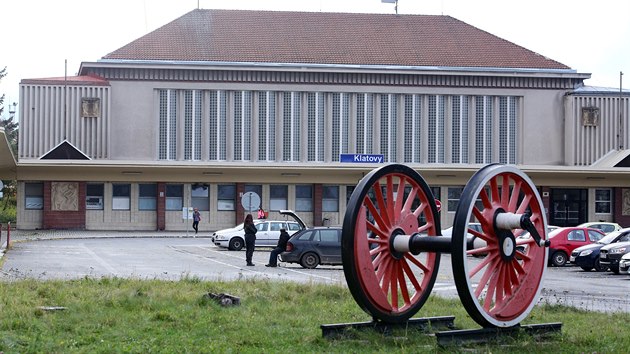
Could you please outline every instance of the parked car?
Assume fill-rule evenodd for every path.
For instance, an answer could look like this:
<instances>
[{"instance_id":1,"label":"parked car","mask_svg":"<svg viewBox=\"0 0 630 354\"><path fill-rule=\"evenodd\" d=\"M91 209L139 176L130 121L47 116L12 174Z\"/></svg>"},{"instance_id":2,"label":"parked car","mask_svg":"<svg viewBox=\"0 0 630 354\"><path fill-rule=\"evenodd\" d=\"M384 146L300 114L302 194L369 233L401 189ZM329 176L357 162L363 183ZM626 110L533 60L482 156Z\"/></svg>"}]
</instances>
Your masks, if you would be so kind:
<instances>
[{"instance_id":1,"label":"parked car","mask_svg":"<svg viewBox=\"0 0 630 354\"><path fill-rule=\"evenodd\" d=\"M285 228L290 235L307 228L305 224L292 210L281 210L280 214L293 217L294 221L282 220L271 220L263 219L253 220L257 229L256 238L256 246L265 246L276 247L280 234L280 229ZM227 248L230 250L240 250L245 246L243 226L242 223L232 228L220 230L213 233L211 237L211 241L214 245Z\"/></svg>"},{"instance_id":2,"label":"parked car","mask_svg":"<svg viewBox=\"0 0 630 354\"><path fill-rule=\"evenodd\" d=\"M588 222L579 225L576 227L584 227L598 229L602 231L607 234L612 232L621 230L622 228L618 223L608 222Z\"/></svg>"},{"instance_id":3,"label":"parked car","mask_svg":"<svg viewBox=\"0 0 630 354\"><path fill-rule=\"evenodd\" d=\"M578 266L587 271L594 269L597 271L602 271L607 269L600 264L600 250L603 246L617 242L621 242L630 241L630 228L626 228L618 231L615 231L608 234L600 240L593 244L582 246L575 249L570 256L569 262Z\"/></svg>"},{"instance_id":4,"label":"parked car","mask_svg":"<svg viewBox=\"0 0 630 354\"><path fill-rule=\"evenodd\" d=\"M527 231L523 231L523 232L515 238L517 242L525 240L531 238L531 234ZM558 226L551 225L547 225L547 239L552 231L557 229L561 227ZM525 253L526 247L525 245L517 245L515 250Z\"/></svg>"},{"instance_id":5,"label":"parked car","mask_svg":"<svg viewBox=\"0 0 630 354\"><path fill-rule=\"evenodd\" d=\"M321 264L332 265L342 265L341 252L341 235L342 229L338 227L319 227L299 231L290 238L287 244L287 250L280 254L280 260L289 263L298 263L304 268L312 269Z\"/></svg>"},{"instance_id":6,"label":"parked car","mask_svg":"<svg viewBox=\"0 0 630 354\"><path fill-rule=\"evenodd\" d=\"M564 266L568 260L571 253L578 247L593 243L598 241L604 237L605 233L598 229L594 229L581 227L565 227L563 228L559 228L549 233L548 236L550 241L549 254L550 255L549 262L551 265L558 266Z\"/></svg>"},{"instance_id":7,"label":"parked car","mask_svg":"<svg viewBox=\"0 0 630 354\"><path fill-rule=\"evenodd\" d=\"M619 242L607 245L602 247L600 251L600 261L601 265L609 268L613 273L618 274L620 273L620 266L619 264L621 259L625 254L630 253L630 242Z\"/></svg>"},{"instance_id":8,"label":"parked car","mask_svg":"<svg viewBox=\"0 0 630 354\"><path fill-rule=\"evenodd\" d=\"M619 269L620 273L626 273L630 274L630 253L625 253L627 254L623 255L619 263Z\"/></svg>"}]
</instances>

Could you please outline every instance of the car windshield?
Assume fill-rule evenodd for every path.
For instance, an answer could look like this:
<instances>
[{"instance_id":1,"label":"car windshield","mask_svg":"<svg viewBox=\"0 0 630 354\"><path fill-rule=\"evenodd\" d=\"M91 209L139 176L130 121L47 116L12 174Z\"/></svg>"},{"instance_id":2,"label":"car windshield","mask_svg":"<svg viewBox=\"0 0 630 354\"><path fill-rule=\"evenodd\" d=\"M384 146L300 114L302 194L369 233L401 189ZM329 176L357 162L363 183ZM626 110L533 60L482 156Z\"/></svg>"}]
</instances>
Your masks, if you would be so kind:
<instances>
[{"instance_id":1,"label":"car windshield","mask_svg":"<svg viewBox=\"0 0 630 354\"><path fill-rule=\"evenodd\" d=\"M602 244L609 244L615 240L621 233L621 231L616 231L608 234L604 237L601 239L597 241L597 243Z\"/></svg>"}]
</instances>

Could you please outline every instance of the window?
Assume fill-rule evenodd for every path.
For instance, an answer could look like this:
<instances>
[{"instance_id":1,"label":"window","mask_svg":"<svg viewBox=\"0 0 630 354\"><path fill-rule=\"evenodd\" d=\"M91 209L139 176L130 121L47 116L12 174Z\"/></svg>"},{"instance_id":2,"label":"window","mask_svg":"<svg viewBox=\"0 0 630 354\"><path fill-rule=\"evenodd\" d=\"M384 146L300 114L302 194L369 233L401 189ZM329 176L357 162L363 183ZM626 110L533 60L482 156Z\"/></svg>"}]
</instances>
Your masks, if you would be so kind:
<instances>
[{"instance_id":1,"label":"window","mask_svg":"<svg viewBox=\"0 0 630 354\"><path fill-rule=\"evenodd\" d=\"M372 152L373 130L374 108L373 104L374 98L374 94L358 94L357 97L355 110L357 115L356 120L356 153L371 154ZM338 156L333 156L333 160L338 159Z\"/></svg>"},{"instance_id":2,"label":"window","mask_svg":"<svg viewBox=\"0 0 630 354\"><path fill-rule=\"evenodd\" d=\"M398 95L392 94L381 95L381 121L380 125L381 135L380 139L381 143L381 154L384 154L384 162L396 162L397 158L396 154L397 148L397 132L398 108L397 110Z\"/></svg>"},{"instance_id":3,"label":"window","mask_svg":"<svg viewBox=\"0 0 630 354\"><path fill-rule=\"evenodd\" d=\"M170 211L178 210L182 210L183 206L183 184L166 184L166 210L172 210Z\"/></svg>"},{"instance_id":4,"label":"window","mask_svg":"<svg viewBox=\"0 0 630 354\"><path fill-rule=\"evenodd\" d=\"M296 198L295 211L313 211L313 190L312 185L296 185Z\"/></svg>"},{"instance_id":5,"label":"window","mask_svg":"<svg viewBox=\"0 0 630 354\"><path fill-rule=\"evenodd\" d=\"M307 157L308 161L324 162L324 115L325 111L324 106L324 94L317 92L311 92L307 94L307 124L308 128L307 139ZM333 114L333 132L334 130L334 112ZM336 139L332 138L334 142ZM333 152L335 148L333 145Z\"/></svg>"},{"instance_id":6,"label":"window","mask_svg":"<svg viewBox=\"0 0 630 354\"><path fill-rule=\"evenodd\" d=\"M332 160L336 162L339 158L339 155L343 153L348 153L348 143L349 118L350 114L349 107L349 93L332 93ZM323 136L323 124L324 118L322 113L321 122L322 138ZM319 109L323 112L323 107Z\"/></svg>"},{"instance_id":7,"label":"window","mask_svg":"<svg viewBox=\"0 0 630 354\"><path fill-rule=\"evenodd\" d=\"M25 209L32 210L42 210L44 202L43 199L43 183L39 182L40 183L25 183Z\"/></svg>"},{"instance_id":8,"label":"window","mask_svg":"<svg viewBox=\"0 0 630 354\"><path fill-rule=\"evenodd\" d=\"M321 242L332 243L340 243L338 230L330 229L332 230L319 230L319 237Z\"/></svg>"},{"instance_id":9,"label":"window","mask_svg":"<svg viewBox=\"0 0 630 354\"><path fill-rule=\"evenodd\" d=\"M427 135L428 141L428 163L445 163L445 114L446 111L445 96L435 95L429 96L428 109L428 131Z\"/></svg>"},{"instance_id":10,"label":"window","mask_svg":"<svg viewBox=\"0 0 630 354\"><path fill-rule=\"evenodd\" d=\"M96 97L84 97L81 101L81 117L92 117L96 118L100 117L100 111L101 113L100 104L100 98Z\"/></svg>"},{"instance_id":11,"label":"window","mask_svg":"<svg viewBox=\"0 0 630 354\"><path fill-rule=\"evenodd\" d=\"M104 184L100 183L96 184L92 183L88 183L86 186L86 209L91 210L103 210L104 206L103 204L104 196Z\"/></svg>"},{"instance_id":12,"label":"window","mask_svg":"<svg viewBox=\"0 0 630 354\"><path fill-rule=\"evenodd\" d=\"M346 205L348 205L352 194L354 191L356 187L357 186L346 186Z\"/></svg>"},{"instance_id":13,"label":"window","mask_svg":"<svg viewBox=\"0 0 630 354\"><path fill-rule=\"evenodd\" d=\"M322 212L337 212L339 209L339 186L327 185L322 186Z\"/></svg>"},{"instance_id":14,"label":"window","mask_svg":"<svg viewBox=\"0 0 630 354\"><path fill-rule=\"evenodd\" d=\"M218 201L217 210L222 211L231 211L235 210L236 185L218 185L217 195Z\"/></svg>"},{"instance_id":15,"label":"window","mask_svg":"<svg viewBox=\"0 0 630 354\"><path fill-rule=\"evenodd\" d=\"M275 154L275 148L276 130L275 126L276 106L276 97L275 92L271 91L259 92L259 126L258 130L259 138L259 154L258 159L261 161L274 161L276 157Z\"/></svg>"},{"instance_id":16,"label":"window","mask_svg":"<svg viewBox=\"0 0 630 354\"><path fill-rule=\"evenodd\" d=\"M138 196L139 194L138 203L138 210L152 211L157 210L157 184L139 184L139 189Z\"/></svg>"},{"instance_id":17,"label":"window","mask_svg":"<svg viewBox=\"0 0 630 354\"><path fill-rule=\"evenodd\" d=\"M468 96L452 96L452 100L451 115L452 119L451 126L452 141L451 152L451 163L468 163L468 138L469 134L468 129Z\"/></svg>"},{"instance_id":18,"label":"window","mask_svg":"<svg viewBox=\"0 0 630 354\"><path fill-rule=\"evenodd\" d=\"M498 148L499 156L499 162L507 164L516 164L516 133L518 117L517 110L519 102L518 97L507 96L509 97L499 97L499 144Z\"/></svg>"},{"instance_id":19,"label":"window","mask_svg":"<svg viewBox=\"0 0 630 354\"><path fill-rule=\"evenodd\" d=\"M285 223L283 222L271 222L270 225L270 231L280 231L280 229L285 227Z\"/></svg>"},{"instance_id":20,"label":"window","mask_svg":"<svg viewBox=\"0 0 630 354\"><path fill-rule=\"evenodd\" d=\"M288 222L288 230L286 231L297 231L301 230L301 225L295 222Z\"/></svg>"},{"instance_id":21,"label":"window","mask_svg":"<svg viewBox=\"0 0 630 354\"><path fill-rule=\"evenodd\" d=\"M192 192L191 203L193 208L197 208L201 211L209 211L209 185L205 184L192 184Z\"/></svg>"},{"instance_id":22,"label":"window","mask_svg":"<svg viewBox=\"0 0 630 354\"><path fill-rule=\"evenodd\" d=\"M130 191L131 187L130 184L112 184L112 210L130 210Z\"/></svg>"},{"instance_id":23,"label":"window","mask_svg":"<svg viewBox=\"0 0 630 354\"><path fill-rule=\"evenodd\" d=\"M449 187L448 190L448 206L447 211L450 212L455 212L457 209L464 187Z\"/></svg>"},{"instance_id":24,"label":"window","mask_svg":"<svg viewBox=\"0 0 630 354\"><path fill-rule=\"evenodd\" d=\"M477 163L488 163L492 162L492 132L493 100L491 96L475 96L475 161Z\"/></svg>"},{"instance_id":25,"label":"window","mask_svg":"<svg viewBox=\"0 0 630 354\"><path fill-rule=\"evenodd\" d=\"M209 124L209 159L217 161L225 161L227 157L226 147L227 143L227 96L225 91L211 91L209 95L209 114L208 118Z\"/></svg>"},{"instance_id":26,"label":"window","mask_svg":"<svg viewBox=\"0 0 630 354\"><path fill-rule=\"evenodd\" d=\"M303 241L307 241L311 240L312 237L315 231L307 231L298 236L298 239Z\"/></svg>"},{"instance_id":27,"label":"window","mask_svg":"<svg viewBox=\"0 0 630 354\"><path fill-rule=\"evenodd\" d=\"M300 125L301 98L301 94L298 92L283 92L282 137L283 161L300 161L300 148L301 138L300 133L301 129Z\"/></svg>"},{"instance_id":28,"label":"window","mask_svg":"<svg viewBox=\"0 0 630 354\"><path fill-rule=\"evenodd\" d=\"M233 122L234 126L234 160L243 161L247 161L251 160L251 144L252 110L252 96L251 91L238 91L234 93L233 113L234 112Z\"/></svg>"},{"instance_id":29,"label":"window","mask_svg":"<svg viewBox=\"0 0 630 354\"><path fill-rule=\"evenodd\" d=\"M404 151L403 156L404 162L410 163L414 162L417 163L421 162L422 131L421 102L422 96L416 95L404 95L404 120L403 143Z\"/></svg>"},{"instance_id":30,"label":"window","mask_svg":"<svg viewBox=\"0 0 630 354\"><path fill-rule=\"evenodd\" d=\"M201 132L202 110L202 91L196 90L186 90L184 93L184 160L201 160Z\"/></svg>"},{"instance_id":31,"label":"window","mask_svg":"<svg viewBox=\"0 0 630 354\"><path fill-rule=\"evenodd\" d=\"M269 209L275 211L287 209L287 189L288 191L287 185L270 185L270 202Z\"/></svg>"},{"instance_id":32,"label":"window","mask_svg":"<svg viewBox=\"0 0 630 354\"><path fill-rule=\"evenodd\" d=\"M269 222L263 222L258 224L257 223L256 227L258 231L268 231Z\"/></svg>"},{"instance_id":33,"label":"window","mask_svg":"<svg viewBox=\"0 0 630 354\"><path fill-rule=\"evenodd\" d=\"M588 230L589 240L592 242L596 242L600 240L603 236L602 234L591 230Z\"/></svg>"},{"instance_id":34,"label":"window","mask_svg":"<svg viewBox=\"0 0 630 354\"><path fill-rule=\"evenodd\" d=\"M176 160L177 132L177 90L159 90L159 144L158 155L160 160Z\"/></svg>"},{"instance_id":35,"label":"window","mask_svg":"<svg viewBox=\"0 0 630 354\"><path fill-rule=\"evenodd\" d=\"M586 238L583 230L572 230L567 236L567 240L572 241L586 241Z\"/></svg>"},{"instance_id":36,"label":"window","mask_svg":"<svg viewBox=\"0 0 630 354\"><path fill-rule=\"evenodd\" d=\"M595 213L600 214L611 214L612 194L611 189L595 189Z\"/></svg>"}]
</instances>

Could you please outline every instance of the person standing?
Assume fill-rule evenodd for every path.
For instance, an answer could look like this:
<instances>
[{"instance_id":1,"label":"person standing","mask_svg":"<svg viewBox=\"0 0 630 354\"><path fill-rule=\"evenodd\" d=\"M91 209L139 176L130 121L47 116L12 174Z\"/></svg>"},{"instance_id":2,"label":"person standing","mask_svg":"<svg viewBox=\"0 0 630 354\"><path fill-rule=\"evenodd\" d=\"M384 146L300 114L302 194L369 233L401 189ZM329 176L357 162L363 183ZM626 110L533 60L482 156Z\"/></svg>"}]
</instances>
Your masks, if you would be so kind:
<instances>
[{"instance_id":1,"label":"person standing","mask_svg":"<svg viewBox=\"0 0 630 354\"><path fill-rule=\"evenodd\" d=\"M252 258L254 251L255 246L256 236L257 229L253 222L252 214L247 214L244 220L245 243L246 247L246 260L247 266L254 266L253 261L252 263Z\"/></svg>"},{"instance_id":2,"label":"person standing","mask_svg":"<svg viewBox=\"0 0 630 354\"><path fill-rule=\"evenodd\" d=\"M270 256L269 263L264 266L268 267L277 267L277 261L278 255L286 250L287 244L290 236L284 227L280 231L279 239L276 247L271 251Z\"/></svg>"},{"instance_id":3,"label":"person standing","mask_svg":"<svg viewBox=\"0 0 630 354\"><path fill-rule=\"evenodd\" d=\"M259 207L258 214L258 219L265 219L266 217L266 215L264 209L261 207Z\"/></svg>"},{"instance_id":4,"label":"person standing","mask_svg":"<svg viewBox=\"0 0 630 354\"><path fill-rule=\"evenodd\" d=\"M193 222L192 226L195 231L195 234L199 233L198 232L198 226L201 219L200 214L200 213L198 210L198 208L194 208L193 213Z\"/></svg>"}]
</instances>

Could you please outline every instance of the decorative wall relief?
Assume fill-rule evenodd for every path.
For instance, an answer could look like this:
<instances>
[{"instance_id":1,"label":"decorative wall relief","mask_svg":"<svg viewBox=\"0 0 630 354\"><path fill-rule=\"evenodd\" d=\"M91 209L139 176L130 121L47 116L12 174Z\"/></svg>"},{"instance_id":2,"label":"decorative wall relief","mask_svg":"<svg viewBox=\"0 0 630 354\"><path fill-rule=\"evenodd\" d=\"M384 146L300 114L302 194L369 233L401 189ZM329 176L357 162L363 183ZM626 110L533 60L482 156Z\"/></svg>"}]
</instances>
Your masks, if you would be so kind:
<instances>
[{"instance_id":1,"label":"decorative wall relief","mask_svg":"<svg viewBox=\"0 0 630 354\"><path fill-rule=\"evenodd\" d=\"M54 211L78 211L78 182L51 182L51 209Z\"/></svg>"},{"instance_id":2,"label":"decorative wall relief","mask_svg":"<svg viewBox=\"0 0 630 354\"><path fill-rule=\"evenodd\" d=\"M622 207L622 215L630 215L630 189L623 189L622 192L622 198L623 202Z\"/></svg>"}]
</instances>

